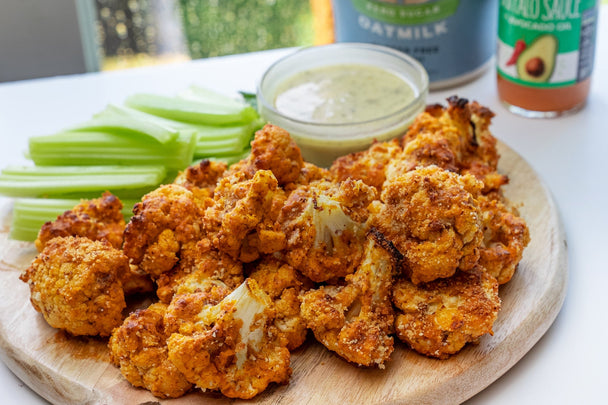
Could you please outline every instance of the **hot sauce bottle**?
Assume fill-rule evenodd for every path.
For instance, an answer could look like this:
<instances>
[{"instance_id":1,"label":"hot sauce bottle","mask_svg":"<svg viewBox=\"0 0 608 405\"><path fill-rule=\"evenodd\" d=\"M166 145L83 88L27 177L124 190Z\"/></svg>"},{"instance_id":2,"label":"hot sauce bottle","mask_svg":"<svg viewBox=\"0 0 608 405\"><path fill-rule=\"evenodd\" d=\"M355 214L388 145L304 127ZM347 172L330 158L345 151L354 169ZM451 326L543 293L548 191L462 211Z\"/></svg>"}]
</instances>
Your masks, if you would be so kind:
<instances>
[{"instance_id":1,"label":"hot sauce bottle","mask_svg":"<svg viewBox=\"0 0 608 405\"><path fill-rule=\"evenodd\" d=\"M593 65L598 9L598 0L500 0L498 31L497 58L497 84L499 97L512 112L529 117L553 117L576 111L583 107L588 96Z\"/></svg>"}]
</instances>

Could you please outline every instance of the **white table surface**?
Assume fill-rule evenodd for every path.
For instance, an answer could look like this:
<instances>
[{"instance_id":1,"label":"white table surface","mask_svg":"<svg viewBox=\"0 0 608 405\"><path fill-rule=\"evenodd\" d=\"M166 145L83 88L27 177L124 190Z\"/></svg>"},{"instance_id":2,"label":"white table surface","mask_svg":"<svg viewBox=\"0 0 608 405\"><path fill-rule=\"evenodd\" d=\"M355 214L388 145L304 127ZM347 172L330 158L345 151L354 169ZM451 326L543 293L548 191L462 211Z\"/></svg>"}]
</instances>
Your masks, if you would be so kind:
<instances>
[{"instance_id":1,"label":"white table surface","mask_svg":"<svg viewBox=\"0 0 608 405\"><path fill-rule=\"evenodd\" d=\"M608 6L602 6L595 67L588 104L582 111L570 116L547 120L534 120L522 118L509 113L497 99L494 70L489 71L472 83L444 91L431 93L428 102L442 102L452 94L476 100L492 109L496 114L492 128L493 134L523 156L539 174L552 192L559 208L567 235L569 262L569 278L568 291L563 308L551 328L524 358L493 384L470 400L468 404L608 404L606 391L608 380L608 312L604 300L608 292ZM0 167L26 162L22 156L29 136L51 133L85 120L111 103L121 103L129 95L139 92L173 94L195 83L227 94L236 94L238 90L254 91L258 79L271 63L292 50L276 50L264 52L195 61L182 64L0 84ZM0 404L47 404L14 375L4 364L0 363Z\"/></svg>"}]
</instances>

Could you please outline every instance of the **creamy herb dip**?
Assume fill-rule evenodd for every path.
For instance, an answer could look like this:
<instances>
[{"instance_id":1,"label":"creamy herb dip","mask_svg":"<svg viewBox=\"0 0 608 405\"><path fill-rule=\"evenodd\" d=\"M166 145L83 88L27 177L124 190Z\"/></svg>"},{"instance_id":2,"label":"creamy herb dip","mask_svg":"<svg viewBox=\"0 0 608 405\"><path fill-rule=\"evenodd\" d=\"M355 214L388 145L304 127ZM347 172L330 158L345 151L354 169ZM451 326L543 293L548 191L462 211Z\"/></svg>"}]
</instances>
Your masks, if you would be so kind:
<instances>
[{"instance_id":1,"label":"creamy herb dip","mask_svg":"<svg viewBox=\"0 0 608 405\"><path fill-rule=\"evenodd\" d=\"M402 109L412 102L417 95L406 80L383 68L360 64L340 64L314 68L296 74L278 86L274 103L276 109L285 116L304 121L325 124L342 124L368 121L389 115Z\"/></svg>"}]
</instances>

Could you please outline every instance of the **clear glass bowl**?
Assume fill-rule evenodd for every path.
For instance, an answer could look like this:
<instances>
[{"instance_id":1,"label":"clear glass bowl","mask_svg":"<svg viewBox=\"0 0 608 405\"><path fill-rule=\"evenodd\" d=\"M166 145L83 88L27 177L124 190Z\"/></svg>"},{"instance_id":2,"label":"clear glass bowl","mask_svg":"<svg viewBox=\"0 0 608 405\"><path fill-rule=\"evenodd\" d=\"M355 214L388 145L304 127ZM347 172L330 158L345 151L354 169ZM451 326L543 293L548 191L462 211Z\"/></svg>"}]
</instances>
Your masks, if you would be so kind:
<instances>
[{"instance_id":1,"label":"clear glass bowl","mask_svg":"<svg viewBox=\"0 0 608 405\"><path fill-rule=\"evenodd\" d=\"M423 66L413 58L399 51L383 46L359 43L340 43L301 49L275 62L264 74L258 86L257 93L258 108L261 115L268 122L288 130L301 150L305 160L323 167L328 167L337 157L365 149L375 141L385 141L401 135L405 132L417 114L425 109L429 85L428 76ZM277 110L274 104L278 89L285 80L302 71L325 66L346 64L369 65L385 69L397 75L410 84L414 92L414 99L398 111L366 121L343 124L325 124L300 120L289 117Z\"/></svg>"}]
</instances>

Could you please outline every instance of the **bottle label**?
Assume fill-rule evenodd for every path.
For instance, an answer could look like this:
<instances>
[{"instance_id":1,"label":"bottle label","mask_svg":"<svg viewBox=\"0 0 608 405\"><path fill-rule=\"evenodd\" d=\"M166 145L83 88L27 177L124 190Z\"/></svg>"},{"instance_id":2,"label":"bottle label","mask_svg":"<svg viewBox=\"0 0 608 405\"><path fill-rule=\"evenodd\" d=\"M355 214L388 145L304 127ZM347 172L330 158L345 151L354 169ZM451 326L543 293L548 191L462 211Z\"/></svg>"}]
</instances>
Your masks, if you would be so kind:
<instances>
[{"instance_id":1,"label":"bottle label","mask_svg":"<svg viewBox=\"0 0 608 405\"><path fill-rule=\"evenodd\" d=\"M597 0L500 0L498 28L497 61L498 72L504 77L516 83L532 87L547 88L568 86L587 79L592 73L598 8Z\"/></svg>"},{"instance_id":2,"label":"bottle label","mask_svg":"<svg viewBox=\"0 0 608 405\"><path fill-rule=\"evenodd\" d=\"M391 47L406 53L420 61L427 71L431 82L437 82L457 78L470 73L481 67L495 55L496 46L497 0L332 0L336 42L360 42L377 44Z\"/></svg>"}]
</instances>

